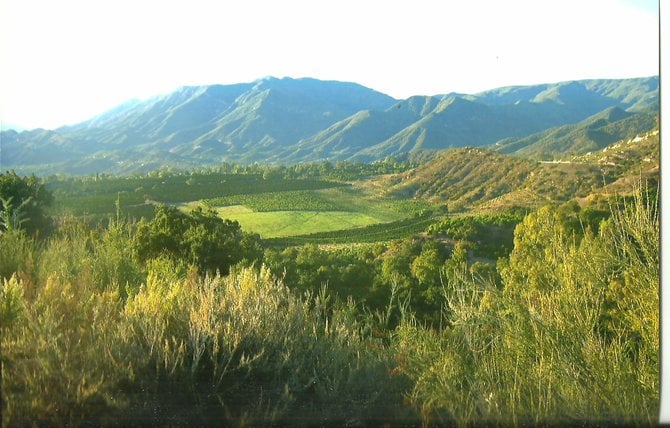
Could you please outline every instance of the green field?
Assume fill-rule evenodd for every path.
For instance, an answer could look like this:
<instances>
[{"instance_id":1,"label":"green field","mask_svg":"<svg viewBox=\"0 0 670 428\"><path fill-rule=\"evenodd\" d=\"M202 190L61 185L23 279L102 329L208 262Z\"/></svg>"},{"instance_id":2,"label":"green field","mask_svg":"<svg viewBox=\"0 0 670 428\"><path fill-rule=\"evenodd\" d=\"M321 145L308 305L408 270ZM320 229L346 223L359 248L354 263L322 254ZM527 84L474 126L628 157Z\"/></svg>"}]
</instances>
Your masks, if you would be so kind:
<instances>
[{"instance_id":1,"label":"green field","mask_svg":"<svg viewBox=\"0 0 670 428\"><path fill-rule=\"evenodd\" d=\"M359 238L358 233L346 233L347 230L362 230L366 242L402 235L407 231L416 232L418 223L412 220L409 228L404 222L435 208L426 201L382 199L376 191L360 186L353 186L339 182L310 179L286 179L278 178L267 180L256 174L215 174L184 174L160 177L137 177L73 178L57 179L47 183L47 187L54 192L55 202L51 209L52 214L71 214L85 219L93 224L115 216L118 202L122 214L130 218L152 218L155 204L175 205L186 211L204 203L216 209L221 217L238 221L244 230L257 233L266 239L279 239L301 236L303 241L327 243L333 241L333 234L339 235L336 240ZM392 233L384 233L387 223Z\"/></svg>"},{"instance_id":2,"label":"green field","mask_svg":"<svg viewBox=\"0 0 670 428\"><path fill-rule=\"evenodd\" d=\"M380 219L361 213L337 211L288 211L254 212L239 206L217 208L221 217L238 221L244 230L256 232L260 234L262 238L274 238L353 228L379 223Z\"/></svg>"},{"instance_id":3,"label":"green field","mask_svg":"<svg viewBox=\"0 0 670 428\"><path fill-rule=\"evenodd\" d=\"M360 227L335 229L329 230L324 229L308 232L303 229L302 233L282 236L278 235L267 241L270 245L279 247L296 246L307 244L329 245L343 244L385 242L404 238L424 231L437 221L433 216L406 218L392 222L374 223Z\"/></svg>"},{"instance_id":4,"label":"green field","mask_svg":"<svg viewBox=\"0 0 670 428\"><path fill-rule=\"evenodd\" d=\"M376 198L361 189L339 187L315 190L285 191L238 195L208 199L204 202L215 208L221 217L238 221L244 230L257 233L266 239L299 236L310 236L309 242L332 241L330 234L353 229L358 229L377 225L376 229L384 229L386 223L392 228L396 227L396 222L402 222L418 210L426 208L426 204L399 203L395 201ZM201 203L199 200L179 205L184 210L189 210ZM366 233L368 240L373 235ZM323 237L318 234L328 234Z\"/></svg>"}]
</instances>

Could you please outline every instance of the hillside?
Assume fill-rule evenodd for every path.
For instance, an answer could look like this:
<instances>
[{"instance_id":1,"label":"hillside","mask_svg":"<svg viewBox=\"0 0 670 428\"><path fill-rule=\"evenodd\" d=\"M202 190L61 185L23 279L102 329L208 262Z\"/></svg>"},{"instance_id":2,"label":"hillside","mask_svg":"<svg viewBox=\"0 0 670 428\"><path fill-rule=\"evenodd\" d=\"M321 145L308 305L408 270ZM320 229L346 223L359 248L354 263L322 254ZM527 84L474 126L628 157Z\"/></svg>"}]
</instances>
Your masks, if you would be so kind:
<instances>
[{"instance_id":1,"label":"hillside","mask_svg":"<svg viewBox=\"0 0 670 428\"><path fill-rule=\"evenodd\" d=\"M267 78L252 83L183 88L169 95L156 97L145 101L132 101L83 123L51 131L60 137L59 144L36 139L29 133L17 134L15 138L6 140L3 135L3 162L7 165L43 165L48 170L74 170L80 172L91 172L101 170L122 172L130 161L136 170L150 170L155 164L185 166L195 166L229 159L244 163L267 159L271 153L329 126L332 122L340 120L366 108L383 109L395 102L393 98L353 83L348 83L310 79L283 79ZM29 157L36 147L52 162L47 162Z\"/></svg>"},{"instance_id":2,"label":"hillside","mask_svg":"<svg viewBox=\"0 0 670 428\"><path fill-rule=\"evenodd\" d=\"M631 191L640 180L651 180L652 186L659 174L659 133L657 129L638 137L622 140L597 151L562 161L538 162L479 148L466 148L447 150L441 153L432 160L407 173L387 178L384 185L388 187L390 195L430 200L440 203L446 203L450 211L459 211L465 208L499 208L507 206L537 206L552 201L566 201L576 198L583 202L596 199L598 195L625 194Z\"/></svg>"},{"instance_id":3,"label":"hillside","mask_svg":"<svg viewBox=\"0 0 670 428\"><path fill-rule=\"evenodd\" d=\"M357 84L313 79L268 78L249 83L182 88L170 94L141 101L133 100L83 123L54 130L10 131L1 133L3 167L25 172L86 174L98 172L123 173L145 172L164 166L188 168L225 162L252 163L289 163L324 160L349 160L372 161L386 157L469 146L483 147L502 142L510 151L527 150L519 154L537 157L547 154L582 153L649 129L650 119L658 110L658 77L617 80L592 80L499 89L472 95L454 94L410 97L406 100L398 100ZM570 131L551 129L571 125Z\"/></svg>"},{"instance_id":4,"label":"hillside","mask_svg":"<svg viewBox=\"0 0 670 428\"><path fill-rule=\"evenodd\" d=\"M608 196L614 194L627 194L633 192L640 180L647 180L653 188L658 182L660 174L660 134L658 127L647 133L626 140L622 140L599 151L579 156L575 156L572 161L576 163L597 164L607 172L614 180L593 192L588 199L593 200L600 196Z\"/></svg>"},{"instance_id":5,"label":"hillside","mask_svg":"<svg viewBox=\"0 0 670 428\"><path fill-rule=\"evenodd\" d=\"M462 148L443 151L434 159L405 174L392 177L387 184L391 186L390 194L400 197L410 197L448 202L451 210L457 207L495 198L521 187L536 167L534 162L500 154L477 148Z\"/></svg>"},{"instance_id":6,"label":"hillside","mask_svg":"<svg viewBox=\"0 0 670 428\"><path fill-rule=\"evenodd\" d=\"M511 153L539 160L546 160L559 159L571 154L581 154L601 149L620 140L632 138L639 134L644 133L658 126L658 115L654 112L643 112L633 113L625 111L618 107L611 107L576 124L566 125L553 128L521 138L509 138L496 142L493 149L502 153Z\"/></svg>"},{"instance_id":7,"label":"hillside","mask_svg":"<svg viewBox=\"0 0 670 428\"><path fill-rule=\"evenodd\" d=\"M614 103L619 105L623 109L631 111L641 111L649 108L658 109L659 102L658 98L659 80L658 76L629 79L599 79L583 80L575 82L566 82L525 86L503 87L468 96L468 98L490 105L498 104L504 105L527 102L539 103L548 101L558 104L572 104L572 108L576 115L582 116L586 114L596 106L596 110L601 110ZM578 99L581 103L575 103Z\"/></svg>"}]
</instances>

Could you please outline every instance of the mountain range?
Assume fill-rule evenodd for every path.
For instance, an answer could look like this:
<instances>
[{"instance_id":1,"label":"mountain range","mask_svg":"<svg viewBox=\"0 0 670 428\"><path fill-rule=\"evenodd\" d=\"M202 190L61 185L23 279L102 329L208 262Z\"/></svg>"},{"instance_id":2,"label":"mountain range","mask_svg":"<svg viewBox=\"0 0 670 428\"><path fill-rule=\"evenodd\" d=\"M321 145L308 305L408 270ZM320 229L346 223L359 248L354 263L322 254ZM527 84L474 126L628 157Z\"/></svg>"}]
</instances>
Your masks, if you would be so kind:
<instances>
[{"instance_id":1,"label":"mountain range","mask_svg":"<svg viewBox=\"0 0 670 428\"><path fill-rule=\"evenodd\" d=\"M145 100L132 100L82 123L53 130L3 131L0 135L0 161L2 168L29 172L86 174L98 172L121 173L143 172L167 166L180 167L210 166L222 162L253 163L290 163L329 160L375 161L386 157L461 147L489 147L503 153L513 153L536 159L550 159L599 149L619 139L630 138L657 126L659 106L659 77L576 81L537 85L500 88L476 94L446 94L431 96L417 96L399 100L355 83L311 79L267 78L242 84L184 87L170 94Z\"/></svg>"}]
</instances>

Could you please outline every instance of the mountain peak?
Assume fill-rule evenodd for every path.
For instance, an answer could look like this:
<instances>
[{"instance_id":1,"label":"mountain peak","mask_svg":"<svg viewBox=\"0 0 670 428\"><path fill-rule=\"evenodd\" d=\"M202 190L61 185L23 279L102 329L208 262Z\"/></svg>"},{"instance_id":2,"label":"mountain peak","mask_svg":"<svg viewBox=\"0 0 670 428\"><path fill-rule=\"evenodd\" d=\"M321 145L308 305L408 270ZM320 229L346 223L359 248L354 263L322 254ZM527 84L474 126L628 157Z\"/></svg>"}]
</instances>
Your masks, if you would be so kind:
<instances>
[{"instance_id":1,"label":"mountain peak","mask_svg":"<svg viewBox=\"0 0 670 428\"><path fill-rule=\"evenodd\" d=\"M558 126L575 124L601 111L606 123L622 117L631 106L658 112L658 90L652 79L585 81L507 88L474 95L415 96L401 101L356 83L300 78L266 76L253 82L225 85L187 86L168 94L127 103L81 124L61 128L51 133L35 133L3 134L3 164L26 171L89 173L104 165L108 172L143 172L142 160L150 157L158 164L192 167L228 162L284 162L351 159L377 160L387 155L464 146L483 147L509 137L521 138ZM649 120L637 120L633 114L630 119L630 129L645 125Z\"/></svg>"}]
</instances>

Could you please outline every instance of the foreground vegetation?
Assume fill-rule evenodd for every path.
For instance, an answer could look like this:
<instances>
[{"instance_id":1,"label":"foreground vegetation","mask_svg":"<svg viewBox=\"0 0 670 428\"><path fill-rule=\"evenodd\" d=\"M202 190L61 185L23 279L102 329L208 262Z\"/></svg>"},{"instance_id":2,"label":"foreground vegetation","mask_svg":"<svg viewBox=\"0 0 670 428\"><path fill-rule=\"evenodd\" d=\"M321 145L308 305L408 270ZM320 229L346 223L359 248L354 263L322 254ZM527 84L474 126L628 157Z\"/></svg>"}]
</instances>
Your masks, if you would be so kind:
<instances>
[{"instance_id":1,"label":"foreground vegetation","mask_svg":"<svg viewBox=\"0 0 670 428\"><path fill-rule=\"evenodd\" d=\"M221 219L214 209L199 206L185 212L168 205L151 206L152 216L136 221L125 216L121 200L105 224L91 225L88 218L58 215L49 227L42 210L22 211L24 200L41 194L45 205L51 202L40 183L8 174L2 176L2 219L0 241L0 302L3 426L30 424L364 424L570 424L581 423L653 425L657 419L659 391L659 226L656 194L640 188L634 198L618 199L607 214L585 210L575 204L551 205L526 213L517 211L486 217L436 219L419 213L408 221L422 222L425 233L328 250L314 245L268 247L258 235L243 231L237 222ZM490 246L485 236L495 236L499 245ZM11 200L5 195L25 192Z\"/></svg>"}]
</instances>

